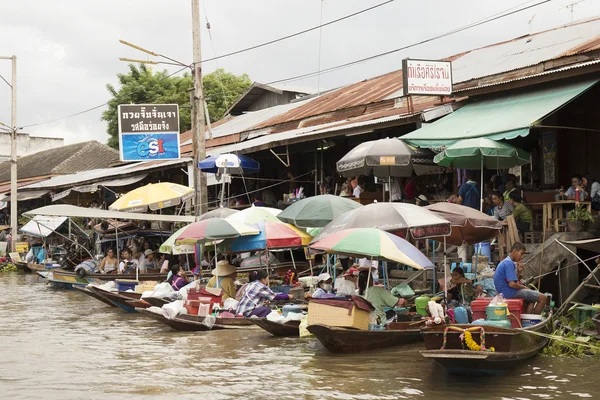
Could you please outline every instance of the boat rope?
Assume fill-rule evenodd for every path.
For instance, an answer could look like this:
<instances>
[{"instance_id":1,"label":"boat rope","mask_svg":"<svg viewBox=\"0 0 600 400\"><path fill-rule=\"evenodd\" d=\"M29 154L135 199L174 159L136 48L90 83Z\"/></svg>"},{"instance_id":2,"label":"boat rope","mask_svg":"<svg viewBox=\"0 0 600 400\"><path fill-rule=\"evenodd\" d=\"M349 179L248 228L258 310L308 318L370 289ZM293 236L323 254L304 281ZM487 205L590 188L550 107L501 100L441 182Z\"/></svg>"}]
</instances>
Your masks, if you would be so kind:
<instances>
[{"instance_id":1,"label":"boat rope","mask_svg":"<svg viewBox=\"0 0 600 400\"><path fill-rule=\"evenodd\" d=\"M461 340L463 340L469 349L475 351L486 351L495 352L494 346L487 349L485 345L486 341L486 335L484 327L480 326L472 327L465 329L454 326L449 326L444 329L443 342L441 350L445 350L447 343L447 334L449 330L457 331L458 332L463 332L460 336ZM477 344L472 337L472 331L480 331L481 345Z\"/></svg>"},{"instance_id":2,"label":"boat rope","mask_svg":"<svg viewBox=\"0 0 600 400\"><path fill-rule=\"evenodd\" d=\"M566 265L566 266L558 268L549 272L529 278L528 279L536 280L535 279L543 277L547 275L556 274L561 271L567 268L578 265L583 263L580 261L574 263ZM599 257L600 256L596 255L587 259L583 260L584 263L595 259Z\"/></svg>"}]
</instances>

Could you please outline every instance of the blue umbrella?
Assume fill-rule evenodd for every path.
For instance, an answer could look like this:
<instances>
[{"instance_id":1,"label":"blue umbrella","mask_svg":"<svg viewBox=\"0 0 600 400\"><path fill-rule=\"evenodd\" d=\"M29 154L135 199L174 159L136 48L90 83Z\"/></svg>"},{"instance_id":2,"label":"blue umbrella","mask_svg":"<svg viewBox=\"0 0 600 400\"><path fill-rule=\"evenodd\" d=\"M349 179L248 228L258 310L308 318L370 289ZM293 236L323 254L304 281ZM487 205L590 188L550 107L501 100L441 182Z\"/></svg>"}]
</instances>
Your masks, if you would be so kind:
<instances>
[{"instance_id":1,"label":"blue umbrella","mask_svg":"<svg viewBox=\"0 0 600 400\"><path fill-rule=\"evenodd\" d=\"M244 155L228 154L223 154L221 155L209 157L199 162L198 166L203 172L212 173L223 172L238 175L256 173L260 171L260 163Z\"/></svg>"}]
</instances>

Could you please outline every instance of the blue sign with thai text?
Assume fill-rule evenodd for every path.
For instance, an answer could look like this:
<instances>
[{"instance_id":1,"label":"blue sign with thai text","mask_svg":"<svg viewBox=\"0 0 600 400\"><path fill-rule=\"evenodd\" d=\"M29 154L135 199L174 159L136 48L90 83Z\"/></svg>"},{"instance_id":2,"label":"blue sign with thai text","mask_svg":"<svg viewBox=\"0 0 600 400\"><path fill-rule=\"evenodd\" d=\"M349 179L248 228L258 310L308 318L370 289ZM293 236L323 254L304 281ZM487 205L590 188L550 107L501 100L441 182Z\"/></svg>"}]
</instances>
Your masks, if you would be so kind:
<instances>
[{"instance_id":1,"label":"blue sign with thai text","mask_svg":"<svg viewBox=\"0 0 600 400\"><path fill-rule=\"evenodd\" d=\"M162 132L160 133L134 134L121 134L120 141L121 160L126 161L144 161L161 160L180 159L180 145L178 132Z\"/></svg>"}]
</instances>

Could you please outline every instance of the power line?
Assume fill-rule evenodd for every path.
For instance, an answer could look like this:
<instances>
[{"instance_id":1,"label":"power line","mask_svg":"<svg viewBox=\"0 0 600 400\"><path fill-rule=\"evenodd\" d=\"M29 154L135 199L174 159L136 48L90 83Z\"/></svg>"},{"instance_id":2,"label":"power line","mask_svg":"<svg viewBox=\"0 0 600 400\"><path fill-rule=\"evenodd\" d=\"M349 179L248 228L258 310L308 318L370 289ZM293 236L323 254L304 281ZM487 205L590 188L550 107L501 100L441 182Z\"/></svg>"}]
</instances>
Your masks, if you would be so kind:
<instances>
[{"instance_id":1,"label":"power line","mask_svg":"<svg viewBox=\"0 0 600 400\"><path fill-rule=\"evenodd\" d=\"M484 24L548 3L555 0L543 0L531 5L513 10L534 0L530 0L523 3L519 6L513 7L476 22L436 36L408 45L381 53L328 68L287 78L276 80L265 84L271 84L294 81L314 76L318 74L328 73L355 65L404 50L440 39ZM58 119L35 124L22 126L20 129L56 122L86 113L107 105L108 101L98 106ZM214 60L246 51L285 39L284 37L245 49L204 60L203 62ZM372 7L327 23L321 26L325 26L333 23L339 20L348 18L354 15L388 3L395 0L389 0L386 2ZM191 66L190 64L167 76L172 76ZM318 26L304 31L317 30L320 26ZM296 36L302 32L287 36Z\"/></svg>"},{"instance_id":2,"label":"power line","mask_svg":"<svg viewBox=\"0 0 600 400\"><path fill-rule=\"evenodd\" d=\"M262 47L272 44L298 36L321 28L350 18L372 10L388 4L395 0L388 0L383 2L356 12L322 24L288 35L246 48L235 51L210 58L202 60L202 64L203 63L239 54Z\"/></svg>"},{"instance_id":3,"label":"power line","mask_svg":"<svg viewBox=\"0 0 600 400\"><path fill-rule=\"evenodd\" d=\"M479 21L451 31L398 48L342 64L336 66L291 77L268 82L265 84L272 84L293 81L315 76L316 75L335 71L385 56L404 50L424 44L476 27L526 10L551 2L552 0L544 0L537 3L509 12L511 9ZM531 2L531 0L524 3L525 4Z\"/></svg>"}]
</instances>

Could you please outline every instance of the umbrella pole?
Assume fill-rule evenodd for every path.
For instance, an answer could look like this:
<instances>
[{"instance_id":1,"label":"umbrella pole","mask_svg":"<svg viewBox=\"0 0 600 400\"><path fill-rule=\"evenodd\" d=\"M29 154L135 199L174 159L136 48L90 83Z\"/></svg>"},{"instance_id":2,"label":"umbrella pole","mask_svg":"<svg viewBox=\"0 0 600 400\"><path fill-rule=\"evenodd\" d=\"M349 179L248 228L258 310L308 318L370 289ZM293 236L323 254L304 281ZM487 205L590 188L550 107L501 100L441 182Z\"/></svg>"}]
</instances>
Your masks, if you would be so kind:
<instances>
[{"instance_id":1,"label":"umbrella pole","mask_svg":"<svg viewBox=\"0 0 600 400\"><path fill-rule=\"evenodd\" d=\"M292 250L293 249L289 249L291 257L294 270L296 269L295 261L294 256Z\"/></svg>"},{"instance_id":2,"label":"umbrella pole","mask_svg":"<svg viewBox=\"0 0 600 400\"><path fill-rule=\"evenodd\" d=\"M444 235L444 256L443 258L444 262L443 266L444 272L444 298L447 303L447 249L446 238Z\"/></svg>"},{"instance_id":3,"label":"umbrella pole","mask_svg":"<svg viewBox=\"0 0 600 400\"><path fill-rule=\"evenodd\" d=\"M484 180L483 153L481 156L481 179L480 183L481 189L480 211L483 212L484 192L483 194L484 185L483 180Z\"/></svg>"},{"instance_id":4,"label":"umbrella pole","mask_svg":"<svg viewBox=\"0 0 600 400\"><path fill-rule=\"evenodd\" d=\"M222 178L223 181L222 184L221 192L220 201L219 207L223 207L224 195L225 189L225 185L226 177L225 179L227 172L227 168L224 168L224 170Z\"/></svg>"},{"instance_id":5,"label":"umbrella pole","mask_svg":"<svg viewBox=\"0 0 600 400\"><path fill-rule=\"evenodd\" d=\"M434 295L436 292L435 288L436 278L436 270L434 267L433 274L433 279L432 286ZM432 241L432 259L435 267L435 241ZM425 239L428 240L430 239Z\"/></svg>"},{"instance_id":6,"label":"umbrella pole","mask_svg":"<svg viewBox=\"0 0 600 400\"><path fill-rule=\"evenodd\" d=\"M388 184L389 196L389 202L392 202L392 192L391 188L392 182L392 178L390 175Z\"/></svg>"}]
</instances>

